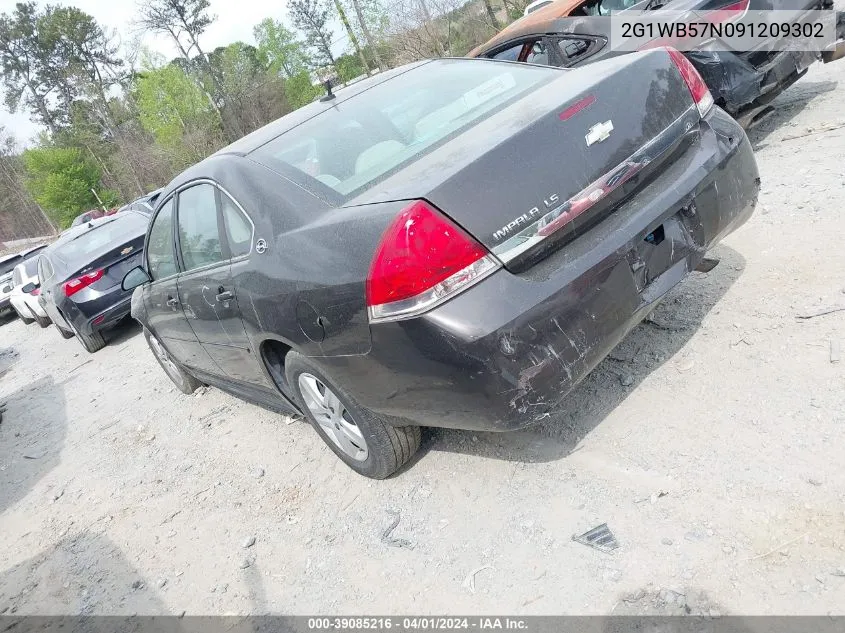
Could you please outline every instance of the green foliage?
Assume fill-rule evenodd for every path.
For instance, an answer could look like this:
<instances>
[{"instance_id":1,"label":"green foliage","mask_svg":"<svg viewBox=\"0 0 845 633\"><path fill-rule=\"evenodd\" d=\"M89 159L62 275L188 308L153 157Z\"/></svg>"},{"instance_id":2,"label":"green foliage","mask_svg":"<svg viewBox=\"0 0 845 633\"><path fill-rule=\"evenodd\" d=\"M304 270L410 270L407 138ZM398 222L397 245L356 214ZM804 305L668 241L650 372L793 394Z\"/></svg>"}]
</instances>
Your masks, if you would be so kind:
<instances>
[{"instance_id":1,"label":"green foliage","mask_svg":"<svg viewBox=\"0 0 845 633\"><path fill-rule=\"evenodd\" d=\"M157 143L166 147L175 147L181 144L188 129L207 128L211 126L219 126L219 120L206 95L203 91L185 72L182 68L175 64L155 68L152 61L145 59L145 69L136 79L134 94L142 127L152 134Z\"/></svg>"},{"instance_id":2,"label":"green foliage","mask_svg":"<svg viewBox=\"0 0 845 633\"><path fill-rule=\"evenodd\" d=\"M366 73L360 59L357 55L346 54L336 59L336 68L341 82L347 82Z\"/></svg>"},{"instance_id":3,"label":"green foliage","mask_svg":"<svg viewBox=\"0 0 845 633\"><path fill-rule=\"evenodd\" d=\"M295 34L284 26L282 22L268 18L255 26L253 33L258 45L258 58L267 69L275 73L283 73L288 79L307 69L306 56L303 44L299 41Z\"/></svg>"},{"instance_id":4,"label":"green foliage","mask_svg":"<svg viewBox=\"0 0 845 633\"><path fill-rule=\"evenodd\" d=\"M321 87L312 85L308 72L303 71L288 79L284 85L285 94L288 104L291 109L297 109L315 100L323 91Z\"/></svg>"},{"instance_id":5,"label":"green foliage","mask_svg":"<svg viewBox=\"0 0 845 633\"><path fill-rule=\"evenodd\" d=\"M305 42L312 55L312 67L318 67L335 64L335 59L331 49L334 36L330 26L331 22L331 0L289 0L288 9L294 26L305 34Z\"/></svg>"},{"instance_id":6,"label":"green foliage","mask_svg":"<svg viewBox=\"0 0 845 633\"><path fill-rule=\"evenodd\" d=\"M50 147L41 147L27 150L23 153L22 158L26 171L25 185L31 195L53 219L62 228L69 226L73 219L82 212L100 206L91 190L94 189L107 205L117 203L117 195L112 191L100 189L101 169L93 158L76 148Z\"/></svg>"}]
</instances>

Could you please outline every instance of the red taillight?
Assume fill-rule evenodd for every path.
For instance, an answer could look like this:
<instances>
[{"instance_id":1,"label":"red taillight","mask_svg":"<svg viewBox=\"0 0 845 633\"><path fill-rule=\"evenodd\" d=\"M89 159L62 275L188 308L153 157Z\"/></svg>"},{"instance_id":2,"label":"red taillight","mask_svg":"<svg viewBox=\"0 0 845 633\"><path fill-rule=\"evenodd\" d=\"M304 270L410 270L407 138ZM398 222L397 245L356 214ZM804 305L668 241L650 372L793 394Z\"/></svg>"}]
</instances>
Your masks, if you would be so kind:
<instances>
[{"instance_id":1,"label":"red taillight","mask_svg":"<svg viewBox=\"0 0 845 633\"><path fill-rule=\"evenodd\" d=\"M65 295L69 297L100 279L105 272L101 269L90 272L66 282L63 287Z\"/></svg>"},{"instance_id":2,"label":"red taillight","mask_svg":"<svg viewBox=\"0 0 845 633\"><path fill-rule=\"evenodd\" d=\"M702 16L708 21L712 23L720 23L740 19L749 6L751 0L739 0L738 2L734 2L706 13Z\"/></svg>"},{"instance_id":3,"label":"red taillight","mask_svg":"<svg viewBox=\"0 0 845 633\"><path fill-rule=\"evenodd\" d=\"M714 104L713 98L706 84L699 73L688 59L681 53L677 50L671 47L666 47L667 52L677 67L688 88L700 114L703 118Z\"/></svg>"},{"instance_id":4,"label":"red taillight","mask_svg":"<svg viewBox=\"0 0 845 633\"><path fill-rule=\"evenodd\" d=\"M382 236L371 264L366 286L366 300L371 321L395 320L419 314L441 303L498 268L499 264L485 248L425 201L415 201L398 215Z\"/></svg>"},{"instance_id":5,"label":"red taillight","mask_svg":"<svg viewBox=\"0 0 845 633\"><path fill-rule=\"evenodd\" d=\"M39 296L41 292L41 291L40 287L38 287L34 289L29 293L32 296Z\"/></svg>"}]
</instances>

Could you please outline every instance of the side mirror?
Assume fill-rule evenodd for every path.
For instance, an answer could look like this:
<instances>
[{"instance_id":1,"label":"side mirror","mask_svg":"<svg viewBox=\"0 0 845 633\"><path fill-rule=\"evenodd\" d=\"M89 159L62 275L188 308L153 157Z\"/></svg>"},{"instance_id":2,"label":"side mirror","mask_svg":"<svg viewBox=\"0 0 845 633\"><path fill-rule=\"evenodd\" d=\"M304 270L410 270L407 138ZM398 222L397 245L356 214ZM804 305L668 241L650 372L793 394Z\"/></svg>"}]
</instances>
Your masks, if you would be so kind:
<instances>
[{"instance_id":1,"label":"side mirror","mask_svg":"<svg viewBox=\"0 0 845 633\"><path fill-rule=\"evenodd\" d=\"M33 291L39 287L37 284L31 282L26 284L21 288L21 289L23 293L27 294L31 294Z\"/></svg>"},{"instance_id":2,"label":"side mirror","mask_svg":"<svg viewBox=\"0 0 845 633\"><path fill-rule=\"evenodd\" d=\"M149 274L140 265L128 271L122 280L121 287L123 291L128 291L147 283L151 281Z\"/></svg>"}]
</instances>

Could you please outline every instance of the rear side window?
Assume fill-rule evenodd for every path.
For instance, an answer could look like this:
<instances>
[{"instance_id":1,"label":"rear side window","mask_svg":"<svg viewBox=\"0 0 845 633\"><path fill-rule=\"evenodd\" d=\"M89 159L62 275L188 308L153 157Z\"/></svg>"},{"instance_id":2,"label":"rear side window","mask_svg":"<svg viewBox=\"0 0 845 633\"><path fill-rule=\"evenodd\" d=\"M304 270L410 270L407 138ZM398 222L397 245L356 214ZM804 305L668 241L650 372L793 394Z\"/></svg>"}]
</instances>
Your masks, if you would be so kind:
<instances>
[{"instance_id":1,"label":"rear side window","mask_svg":"<svg viewBox=\"0 0 845 633\"><path fill-rule=\"evenodd\" d=\"M223 261L224 257L222 251L214 186L207 184L200 184L179 192L178 215L178 230L180 251L186 271Z\"/></svg>"},{"instance_id":2,"label":"rear side window","mask_svg":"<svg viewBox=\"0 0 845 633\"><path fill-rule=\"evenodd\" d=\"M153 280L160 279L174 275L178 272L173 246L172 224L173 220L173 200L172 198L165 203L156 217L151 227L147 246L148 272Z\"/></svg>"},{"instance_id":3,"label":"rear side window","mask_svg":"<svg viewBox=\"0 0 845 633\"><path fill-rule=\"evenodd\" d=\"M41 283L51 278L53 274L52 266L49 260L46 256L39 257L37 266L38 268L38 276Z\"/></svg>"},{"instance_id":4,"label":"rear side window","mask_svg":"<svg viewBox=\"0 0 845 633\"><path fill-rule=\"evenodd\" d=\"M312 189L320 190L319 182L345 197L364 189L405 165L412 163L441 143L477 123L549 78L552 70L514 65L498 64L482 60L440 60L417 67L353 96L283 134L253 152L252 157Z\"/></svg>"},{"instance_id":5,"label":"rear side window","mask_svg":"<svg viewBox=\"0 0 845 633\"><path fill-rule=\"evenodd\" d=\"M0 263L0 276L2 276L12 272L15 266L20 263L20 256L14 256L7 260Z\"/></svg>"},{"instance_id":6,"label":"rear side window","mask_svg":"<svg viewBox=\"0 0 845 633\"><path fill-rule=\"evenodd\" d=\"M220 196L227 240L231 253L231 257L237 257L245 255L249 253L251 248L252 234L252 225L250 221L230 197L221 191Z\"/></svg>"},{"instance_id":7,"label":"rear side window","mask_svg":"<svg viewBox=\"0 0 845 633\"><path fill-rule=\"evenodd\" d=\"M517 45L512 46L493 55L492 58L495 59L509 61L519 61L519 57L525 44L521 43Z\"/></svg>"}]
</instances>

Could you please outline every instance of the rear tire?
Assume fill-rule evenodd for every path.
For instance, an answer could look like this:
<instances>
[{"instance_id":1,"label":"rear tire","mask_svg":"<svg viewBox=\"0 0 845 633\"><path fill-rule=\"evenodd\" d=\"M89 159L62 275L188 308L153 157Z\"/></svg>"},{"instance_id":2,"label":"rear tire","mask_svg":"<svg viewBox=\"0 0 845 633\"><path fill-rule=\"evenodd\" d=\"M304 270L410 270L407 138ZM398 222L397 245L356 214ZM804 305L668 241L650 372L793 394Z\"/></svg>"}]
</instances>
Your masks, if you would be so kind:
<instances>
[{"instance_id":1,"label":"rear tire","mask_svg":"<svg viewBox=\"0 0 845 633\"><path fill-rule=\"evenodd\" d=\"M35 315L35 320L42 329L48 327L52 322L49 317L42 317L38 315Z\"/></svg>"},{"instance_id":2,"label":"rear tire","mask_svg":"<svg viewBox=\"0 0 845 633\"><path fill-rule=\"evenodd\" d=\"M203 384L189 373L174 360L171 358L169 353L152 333L148 329L144 328L144 335L150 348L159 364L177 388L184 394L191 394Z\"/></svg>"},{"instance_id":3,"label":"rear tire","mask_svg":"<svg viewBox=\"0 0 845 633\"><path fill-rule=\"evenodd\" d=\"M380 416L358 404L352 396L324 373L318 366L309 359L296 352L289 352L285 358L286 379L293 391L299 408L331 450L354 471L364 476L375 479L383 479L391 475L408 462L418 449L421 442L421 428L417 426L393 426Z\"/></svg>"},{"instance_id":4,"label":"rear tire","mask_svg":"<svg viewBox=\"0 0 845 633\"><path fill-rule=\"evenodd\" d=\"M87 352L94 353L100 350L106 346L106 342L101 332L94 331L91 335L88 335L77 332L76 335L80 342Z\"/></svg>"},{"instance_id":5,"label":"rear tire","mask_svg":"<svg viewBox=\"0 0 845 633\"><path fill-rule=\"evenodd\" d=\"M26 317L19 312L18 312L17 308L13 308L18 317L25 325L29 325L36 321L35 320L35 319L30 317Z\"/></svg>"}]
</instances>

